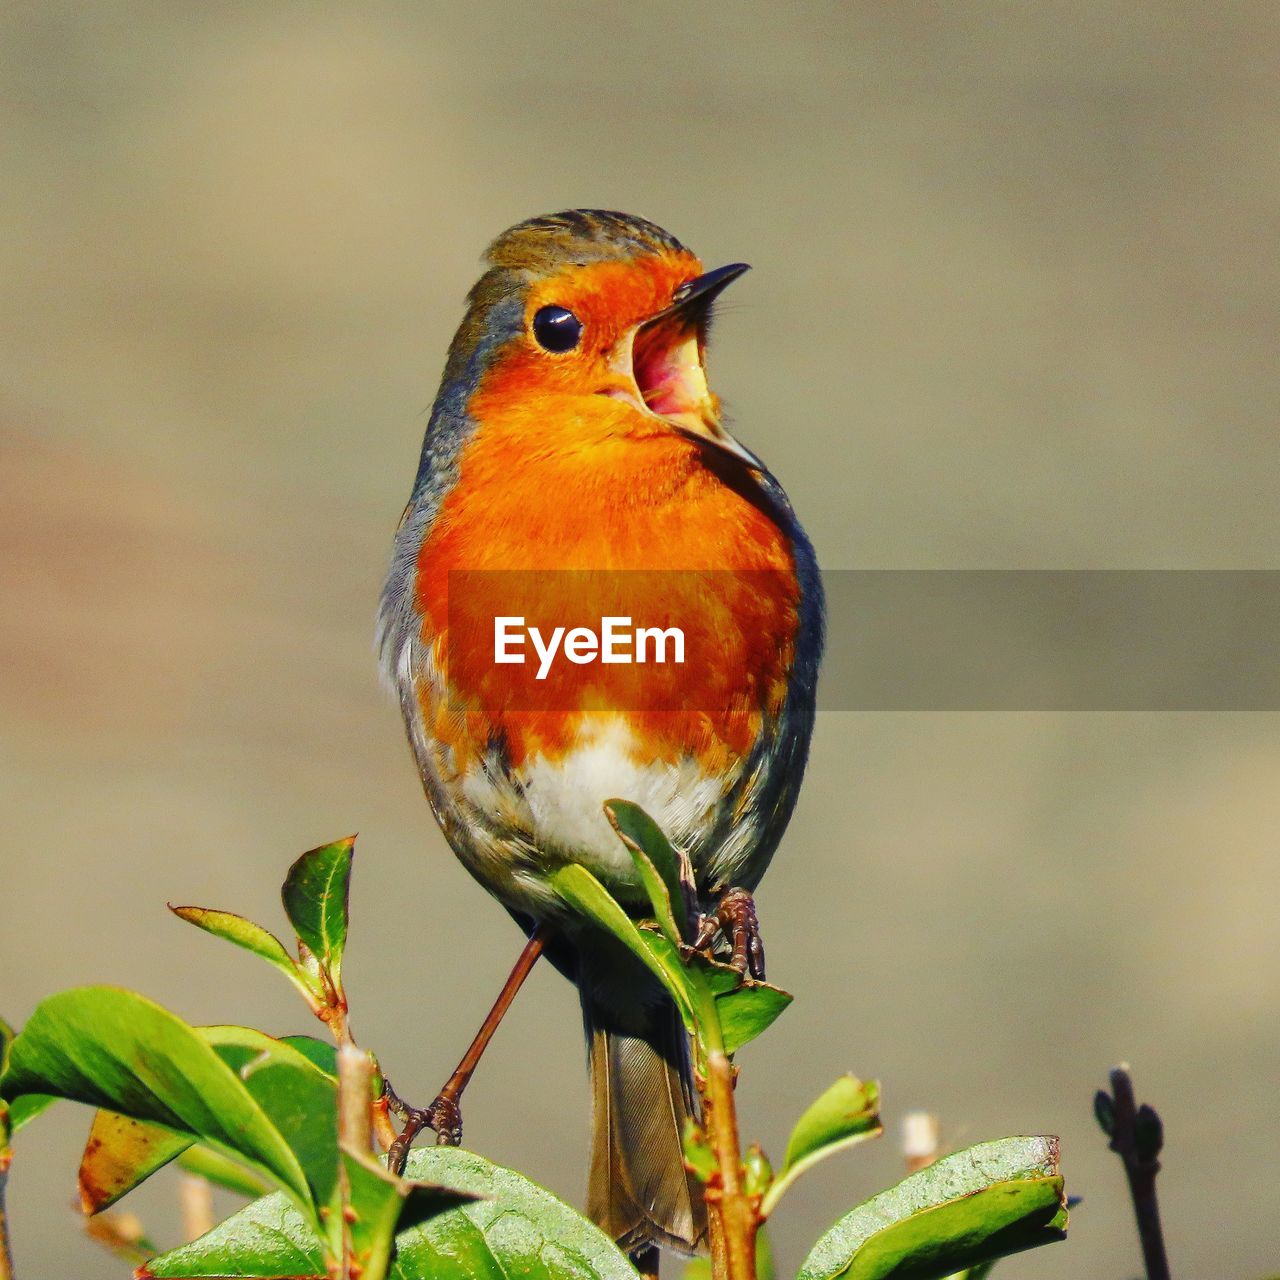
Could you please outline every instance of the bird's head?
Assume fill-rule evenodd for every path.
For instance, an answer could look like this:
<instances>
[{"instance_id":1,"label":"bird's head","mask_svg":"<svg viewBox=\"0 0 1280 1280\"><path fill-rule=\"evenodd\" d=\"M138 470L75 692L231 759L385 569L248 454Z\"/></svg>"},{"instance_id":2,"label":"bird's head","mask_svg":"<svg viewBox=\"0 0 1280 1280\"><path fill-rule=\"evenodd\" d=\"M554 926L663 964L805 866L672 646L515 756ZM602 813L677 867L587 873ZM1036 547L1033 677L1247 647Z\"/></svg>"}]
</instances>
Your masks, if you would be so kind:
<instances>
[{"instance_id":1,"label":"bird's head","mask_svg":"<svg viewBox=\"0 0 1280 1280\"><path fill-rule=\"evenodd\" d=\"M547 397L591 397L577 406L584 420L607 418L641 432L674 430L758 468L759 462L721 425L719 402L708 386L705 368L706 343L713 302L726 285L749 268L739 263L705 272L699 259L666 231L643 219L609 211L573 210L523 221L499 236L487 250L488 269L470 293L467 314L451 347L445 382L490 405L516 400L526 404Z\"/></svg>"}]
</instances>

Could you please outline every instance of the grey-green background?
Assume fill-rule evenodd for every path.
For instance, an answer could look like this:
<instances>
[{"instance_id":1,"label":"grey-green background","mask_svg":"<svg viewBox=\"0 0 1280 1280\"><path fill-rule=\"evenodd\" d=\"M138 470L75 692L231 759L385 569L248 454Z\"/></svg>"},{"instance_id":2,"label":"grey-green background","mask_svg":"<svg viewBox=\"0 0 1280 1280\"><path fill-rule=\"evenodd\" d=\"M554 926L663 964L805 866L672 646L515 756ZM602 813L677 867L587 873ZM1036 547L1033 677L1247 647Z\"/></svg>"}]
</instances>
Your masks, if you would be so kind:
<instances>
[{"instance_id":1,"label":"grey-green background","mask_svg":"<svg viewBox=\"0 0 1280 1280\"><path fill-rule=\"evenodd\" d=\"M753 261L717 328L712 374L739 426L785 482L828 567L1275 567L1280 555L1277 324L1280 319L1280 8L1271 3L683 4L77 4L48 0L0 16L0 327L0 798L3 828L2 1008L20 1022L44 993L96 979L137 987L191 1019L306 1030L301 1006L273 974L167 916L164 900L226 906L275 922L281 872L303 848L360 829L349 974L356 1028L405 1091L425 1100L451 1065L515 953L515 930L452 860L432 823L371 655L371 613L445 348L487 238L521 217L578 203L618 207L661 221L711 262ZM799 995L781 1028L743 1055L744 1126L777 1155L799 1106L846 1068L883 1078L892 1136L828 1165L793 1194L775 1228L786 1263L839 1211L898 1175L897 1125L905 1108L936 1109L954 1145L1011 1132L1060 1132L1071 1191L1085 1196L1068 1243L1002 1266L1013 1277L1130 1276L1139 1269L1118 1168L1090 1119L1090 1094L1124 1056L1168 1121L1165 1213L1178 1274L1253 1278L1280 1268L1274 1213L1280 1025L1280 721L1268 714L917 714L824 715L799 813L761 896L773 975ZM469 1143L580 1198L587 1096L574 993L549 969L535 975L468 1095ZM69 1202L87 1116L67 1106L21 1138L11 1199L25 1278L124 1274L80 1236ZM139 1212L162 1241L175 1238L171 1185L140 1192Z\"/></svg>"}]
</instances>

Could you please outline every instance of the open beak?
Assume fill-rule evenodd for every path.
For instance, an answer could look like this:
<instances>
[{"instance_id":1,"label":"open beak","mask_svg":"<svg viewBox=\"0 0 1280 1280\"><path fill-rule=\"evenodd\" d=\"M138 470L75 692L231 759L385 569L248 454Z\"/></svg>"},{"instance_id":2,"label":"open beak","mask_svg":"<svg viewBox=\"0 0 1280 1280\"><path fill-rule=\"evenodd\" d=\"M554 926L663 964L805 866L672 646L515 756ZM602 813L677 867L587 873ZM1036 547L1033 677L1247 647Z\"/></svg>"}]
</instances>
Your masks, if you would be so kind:
<instances>
[{"instance_id":1,"label":"open beak","mask_svg":"<svg viewBox=\"0 0 1280 1280\"><path fill-rule=\"evenodd\" d=\"M631 335L630 351L621 354L629 357L630 372L644 407L683 433L735 457L757 471L763 468L759 460L727 431L720 422L719 402L707 385L704 363L706 337L712 304L725 287L749 269L747 264L735 263L707 272L683 284L676 292L673 303L638 326Z\"/></svg>"}]
</instances>

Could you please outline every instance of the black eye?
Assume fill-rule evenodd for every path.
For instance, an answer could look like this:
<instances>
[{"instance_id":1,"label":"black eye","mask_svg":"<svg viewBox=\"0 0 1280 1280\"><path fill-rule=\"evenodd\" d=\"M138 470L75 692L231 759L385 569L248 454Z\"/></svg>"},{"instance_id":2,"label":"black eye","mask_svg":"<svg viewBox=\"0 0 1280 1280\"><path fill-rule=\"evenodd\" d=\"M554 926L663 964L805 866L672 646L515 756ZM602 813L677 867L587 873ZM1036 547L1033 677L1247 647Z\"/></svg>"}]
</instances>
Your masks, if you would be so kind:
<instances>
[{"instance_id":1,"label":"black eye","mask_svg":"<svg viewBox=\"0 0 1280 1280\"><path fill-rule=\"evenodd\" d=\"M532 328L538 343L546 350L558 353L569 351L578 345L582 332L582 324L572 312L560 306L548 305L538 310L533 317Z\"/></svg>"}]
</instances>

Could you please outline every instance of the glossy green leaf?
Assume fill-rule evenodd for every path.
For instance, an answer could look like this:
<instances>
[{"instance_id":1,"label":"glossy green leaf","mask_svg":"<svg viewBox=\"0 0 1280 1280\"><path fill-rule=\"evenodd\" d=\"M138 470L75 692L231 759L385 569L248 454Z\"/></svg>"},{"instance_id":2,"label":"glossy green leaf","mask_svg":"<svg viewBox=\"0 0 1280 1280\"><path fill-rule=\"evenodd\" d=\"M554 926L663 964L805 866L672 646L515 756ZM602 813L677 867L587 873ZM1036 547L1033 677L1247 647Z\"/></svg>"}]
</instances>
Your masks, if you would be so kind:
<instances>
[{"instance_id":1,"label":"glossy green leaf","mask_svg":"<svg viewBox=\"0 0 1280 1280\"><path fill-rule=\"evenodd\" d=\"M337 1199L337 1101L335 1080L322 1072L292 1046L250 1028L234 1026L200 1027L199 1033L235 1073L289 1147L303 1171L313 1202L318 1206L332 1205Z\"/></svg>"},{"instance_id":2,"label":"glossy green leaf","mask_svg":"<svg viewBox=\"0 0 1280 1280\"><path fill-rule=\"evenodd\" d=\"M615 798L605 803L605 812L614 829L630 853L654 910L656 920L664 935L675 945L692 942L677 854L657 824L640 806Z\"/></svg>"},{"instance_id":3,"label":"glossy green leaf","mask_svg":"<svg viewBox=\"0 0 1280 1280\"><path fill-rule=\"evenodd\" d=\"M552 884L560 896L623 943L658 977L675 1001L688 1031L697 1035L699 1021L707 1035L709 1020L717 1023L713 1035L723 1038L724 1052L733 1053L768 1028L793 999L778 987L744 979L732 968L697 953L683 957L679 948L663 933L637 926L590 871L578 864L570 864L553 873Z\"/></svg>"},{"instance_id":4,"label":"glossy green leaf","mask_svg":"<svg viewBox=\"0 0 1280 1280\"><path fill-rule=\"evenodd\" d=\"M23 1095L14 1099L9 1104L9 1122L11 1133L15 1134L27 1124L41 1114L56 1102L57 1098L51 1095L32 1094Z\"/></svg>"},{"instance_id":5,"label":"glossy green leaf","mask_svg":"<svg viewBox=\"0 0 1280 1280\"><path fill-rule=\"evenodd\" d=\"M733 1054L768 1029L794 999L789 993L764 982L746 982L735 989L716 996L716 1006L719 1013L726 1052Z\"/></svg>"},{"instance_id":6,"label":"glossy green leaf","mask_svg":"<svg viewBox=\"0 0 1280 1280\"><path fill-rule=\"evenodd\" d=\"M177 1280L210 1280L215 1277L246 1277L297 1280L323 1280L326 1275L325 1253L319 1239L288 1197L278 1192L251 1203L195 1241L162 1254L136 1271L137 1280L153 1277Z\"/></svg>"},{"instance_id":7,"label":"glossy green leaf","mask_svg":"<svg viewBox=\"0 0 1280 1280\"><path fill-rule=\"evenodd\" d=\"M847 1073L820 1095L801 1116L790 1136L783 1167L790 1168L852 1138L863 1137L880 1130L879 1113L880 1089L877 1081L864 1082Z\"/></svg>"},{"instance_id":8,"label":"glossy green leaf","mask_svg":"<svg viewBox=\"0 0 1280 1280\"><path fill-rule=\"evenodd\" d=\"M331 979L336 991L341 992L340 972L347 934L349 887L355 837L349 838L305 852L290 868L282 889L282 899L287 915L300 940Z\"/></svg>"},{"instance_id":9,"label":"glossy green leaf","mask_svg":"<svg viewBox=\"0 0 1280 1280\"><path fill-rule=\"evenodd\" d=\"M713 996L726 1052L733 1054L768 1028L792 1002L793 997L778 987L744 977L729 965L708 958L701 953L687 954L682 960L681 953L664 937L647 928L639 930L643 942L665 968L683 970L686 983L696 977L707 992Z\"/></svg>"},{"instance_id":10,"label":"glossy green leaf","mask_svg":"<svg viewBox=\"0 0 1280 1280\"><path fill-rule=\"evenodd\" d=\"M223 939L262 958L283 974L298 989L313 1008L318 1006L320 991L313 985L279 939L263 927L245 918L230 912L194 906L175 906L170 904L170 909L175 915L212 935Z\"/></svg>"},{"instance_id":11,"label":"glossy green leaf","mask_svg":"<svg viewBox=\"0 0 1280 1280\"><path fill-rule=\"evenodd\" d=\"M388 1271L393 1280L508 1280L517 1275L526 1280L636 1280L636 1271L613 1242L577 1212L525 1177L458 1148L438 1147L411 1151L407 1171L413 1178L446 1190L482 1197L463 1204L430 1203L430 1192L405 1208L406 1218L422 1218L408 1226L402 1218L396 1237L396 1254ZM154 1260L138 1276L167 1280L205 1280L210 1277L321 1277L324 1273L322 1252L306 1223L283 1196L274 1195L250 1205L200 1239Z\"/></svg>"},{"instance_id":12,"label":"glossy green leaf","mask_svg":"<svg viewBox=\"0 0 1280 1280\"><path fill-rule=\"evenodd\" d=\"M27 1094L55 1095L198 1136L286 1188L304 1206L310 1205L311 1191L297 1156L243 1081L194 1028L138 994L111 987L83 987L43 1000L13 1045L2 1091L10 1101Z\"/></svg>"},{"instance_id":13,"label":"glossy green leaf","mask_svg":"<svg viewBox=\"0 0 1280 1280\"><path fill-rule=\"evenodd\" d=\"M996 1264L997 1259L981 1263L967 1269L963 1272L956 1274L955 1280L986 1280Z\"/></svg>"},{"instance_id":14,"label":"glossy green leaf","mask_svg":"<svg viewBox=\"0 0 1280 1280\"><path fill-rule=\"evenodd\" d=\"M395 1240L435 1217L476 1199L470 1192L448 1189L422 1180L396 1177L368 1153L351 1151L344 1148L341 1154L348 1181L352 1254L360 1269L361 1280L382 1280L387 1275Z\"/></svg>"},{"instance_id":15,"label":"glossy green leaf","mask_svg":"<svg viewBox=\"0 0 1280 1280\"><path fill-rule=\"evenodd\" d=\"M337 1060L337 1046L332 1042L305 1035L287 1035L279 1038L280 1043L290 1046L324 1074L336 1081L338 1077Z\"/></svg>"},{"instance_id":16,"label":"glossy green leaf","mask_svg":"<svg viewBox=\"0 0 1280 1280\"><path fill-rule=\"evenodd\" d=\"M211 1148L200 1144L194 1144L178 1156L176 1162L184 1171L204 1178L214 1185L243 1196L255 1198L267 1194L271 1189L265 1182L240 1165Z\"/></svg>"},{"instance_id":17,"label":"glossy green leaf","mask_svg":"<svg viewBox=\"0 0 1280 1280\"><path fill-rule=\"evenodd\" d=\"M1056 1137L1016 1137L980 1144L943 1159L867 1201L845 1216L817 1242L802 1265L798 1280L886 1280L937 1280L990 1260L1063 1238L1067 1219Z\"/></svg>"},{"instance_id":18,"label":"glossy green leaf","mask_svg":"<svg viewBox=\"0 0 1280 1280\"><path fill-rule=\"evenodd\" d=\"M390 1260L398 1220L412 1183L393 1175L370 1155L343 1149L342 1154L343 1167L347 1180L351 1243L351 1254L362 1280L384 1280Z\"/></svg>"},{"instance_id":19,"label":"glossy green leaf","mask_svg":"<svg viewBox=\"0 0 1280 1280\"><path fill-rule=\"evenodd\" d=\"M762 1204L762 1211L767 1217L790 1185L806 1170L827 1157L852 1145L880 1136L883 1131L879 1115L879 1082L864 1082L849 1073L841 1077L811 1104L794 1127L788 1143L783 1166Z\"/></svg>"},{"instance_id":20,"label":"glossy green leaf","mask_svg":"<svg viewBox=\"0 0 1280 1280\"><path fill-rule=\"evenodd\" d=\"M607 1236L572 1208L524 1176L458 1148L434 1147L411 1152L408 1172L417 1179L458 1189L482 1198L454 1207L398 1234L396 1257L390 1275L399 1280L502 1280L517 1274L524 1280L561 1280L568 1275L578 1280L635 1280L636 1274L625 1256Z\"/></svg>"},{"instance_id":21,"label":"glossy green leaf","mask_svg":"<svg viewBox=\"0 0 1280 1280\"><path fill-rule=\"evenodd\" d=\"M324 1043L302 1036L276 1040L250 1028L224 1027L196 1028L197 1032L240 1077L298 1155L319 1202L333 1197L335 1158L331 1143L336 1142L336 1129L322 1117L333 1114L336 1080L324 1076L307 1052L324 1065L333 1063L334 1051ZM173 1159L224 1187L249 1195L262 1195L270 1188L248 1171L212 1149L193 1146L192 1135L101 1110L95 1116L79 1169L81 1205L87 1215L106 1209ZM305 1115L305 1107L317 1108L314 1116Z\"/></svg>"},{"instance_id":22,"label":"glossy green leaf","mask_svg":"<svg viewBox=\"0 0 1280 1280\"><path fill-rule=\"evenodd\" d=\"M673 997L688 1029L692 1030L695 998L677 951L662 935L640 929L590 871L578 864L569 864L556 871L550 880L560 896L619 940L650 969Z\"/></svg>"}]
</instances>

